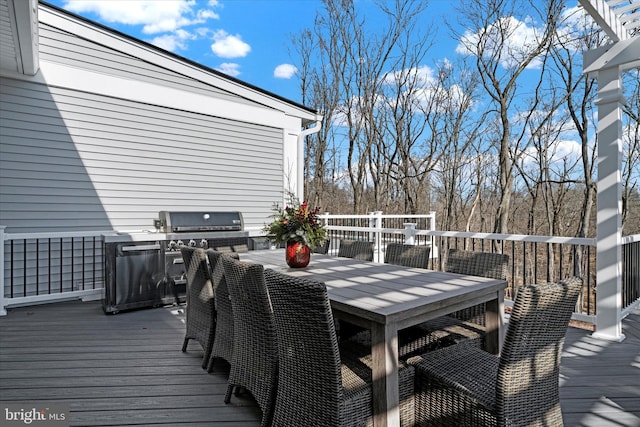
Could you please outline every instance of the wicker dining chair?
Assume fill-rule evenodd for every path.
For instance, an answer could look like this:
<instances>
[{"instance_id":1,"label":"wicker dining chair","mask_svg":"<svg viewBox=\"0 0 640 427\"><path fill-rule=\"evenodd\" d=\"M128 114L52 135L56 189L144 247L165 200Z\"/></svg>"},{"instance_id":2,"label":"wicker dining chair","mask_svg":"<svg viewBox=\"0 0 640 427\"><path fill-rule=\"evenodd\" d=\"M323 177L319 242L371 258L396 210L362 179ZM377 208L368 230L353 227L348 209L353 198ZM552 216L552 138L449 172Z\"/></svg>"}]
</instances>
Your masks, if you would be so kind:
<instances>
[{"instance_id":1,"label":"wicker dining chair","mask_svg":"<svg viewBox=\"0 0 640 427\"><path fill-rule=\"evenodd\" d=\"M385 249L385 263L417 268L428 268L428 264L430 251L430 247L426 246L410 245L399 243L389 243Z\"/></svg>"},{"instance_id":2,"label":"wicker dining chair","mask_svg":"<svg viewBox=\"0 0 640 427\"><path fill-rule=\"evenodd\" d=\"M582 287L582 281L576 277L561 282L523 286L518 289L500 357L496 356L465 343L455 345L409 359L409 363L416 367L416 420L420 426L561 426L563 422L559 396L559 365L567 327Z\"/></svg>"},{"instance_id":3,"label":"wicker dining chair","mask_svg":"<svg viewBox=\"0 0 640 427\"><path fill-rule=\"evenodd\" d=\"M325 285L317 281L288 276L266 268L264 274L273 309L278 342L279 370L276 401L273 419L273 427L305 426L316 427L347 426L371 426L373 413L371 367L365 362L355 358L347 359L340 355L331 308ZM412 367L406 365L400 372L401 426L413 426L414 411L413 398L413 376Z\"/></svg>"},{"instance_id":4,"label":"wicker dining chair","mask_svg":"<svg viewBox=\"0 0 640 427\"><path fill-rule=\"evenodd\" d=\"M509 256L504 254L454 249L449 249L445 270L447 272L478 276L503 280L506 280L509 261ZM486 304L480 304L469 308L452 313L451 316L460 320L466 321L483 326L486 325L485 320Z\"/></svg>"},{"instance_id":5,"label":"wicker dining chair","mask_svg":"<svg viewBox=\"0 0 640 427\"><path fill-rule=\"evenodd\" d=\"M186 315L186 332L181 351L186 352L189 340L194 339L201 345L204 353L202 367L207 368L215 335L215 306L213 289L208 270L207 258L203 249L183 246L181 252L186 270L186 305L185 309Z\"/></svg>"},{"instance_id":6,"label":"wicker dining chair","mask_svg":"<svg viewBox=\"0 0 640 427\"><path fill-rule=\"evenodd\" d=\"M486 330L486 322L485 318L486 308L486 303L481 303L456 312L427 321L417 327L426 333L445 332L449 343L459 343L465 341L477 347L483 347ZM503 254L462 250L456 249L449 249L445 272L470 275L506 280L509 257Z\"/></svg>"},{"instance_id":7,"label":"wicker dining chair","mask_svg":"<svg viewBox=\"0 0 640 427\"><path fill-rule=\"evenodd\" d=\"M312 252L314 253L321 254L328 254L328 252L330 245L330 239L325 239L321 244L312 248Z\"/></svg>"},{"instance_id":8,"label":"wicker dining chair","mask_svg":"<svg viewBox=\"0 0 640 427\"><path fill-rule=\"evenodd\" d=\"M351 258L363 261L373 261L374 251L374 244L373 242L358 240L341 239L339 243L338 253L338 257L344 257Z\"/></svg>"},{"instance_id":9,"label":"wicker dining chair","mask_svg":"<svg viewBox=\"0 0 640 427\"><path fill-rule=\"evenodd\" d=\"M216 322L215 327L215 337L208 362L207 371L212 373L215 360L219 358L223 359L230 363L233 352L233 312L229 292L224 274L224 267L219 258L223 256L239 260L239 254L230 252L225 253L216 251L212 249L207 249L206 253L209 263L209 267L213 289L215 297Z\"/></svg>"},{"instance_id":10,"label":"wicker dining chair","mask_svg":"<svg viewBox=\"0 0 640 427\"><path fill-rule=\"evenodd\" d=\"M278 350L272 309L265 283L262 265L237 261L223 255L220 259L223 265L226 282L231 298L233 314L233 349L225 403L229 403L234 387L237 395L241 387L252 394L262 411L262 426L270 426L275 397L278 363Z\"/></svg>"}]
</instances>

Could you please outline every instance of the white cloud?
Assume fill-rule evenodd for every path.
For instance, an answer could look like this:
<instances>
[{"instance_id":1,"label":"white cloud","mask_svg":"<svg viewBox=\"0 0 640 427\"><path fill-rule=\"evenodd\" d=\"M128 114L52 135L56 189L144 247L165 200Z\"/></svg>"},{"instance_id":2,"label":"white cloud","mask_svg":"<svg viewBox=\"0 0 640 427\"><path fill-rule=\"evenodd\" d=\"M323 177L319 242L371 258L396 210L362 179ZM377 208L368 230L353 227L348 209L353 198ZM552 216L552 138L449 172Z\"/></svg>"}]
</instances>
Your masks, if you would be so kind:
<instances>
[{"instance_id":1,"label":"white cloud","mask_svg":"<svg viewBox=\"0 0 640 427\"><path fill-rule=\"evenodd\" d=\"M245 57L251 50L250 45L241 40L241 35L231 35L223 30L217 30L213 36L214 42L211 46L211 50L218 56L224 58L228 58Z\"/></svg>"},{"instance_id":2,"label":"white cloud","mask_svg":"<svg viewBox=\"0 0 640 427\"><path fill-rule=\"evenodd\" d=\"M170 34L166 34L153 38L151 41L152 44L168 51L174 52L178 50L185 50L186 46L184 42L180 38Z\"/></svg>"},{"instance_id":3,"label":"white cloud","mask_svg":"<svg viewBox=\"0 0 640 427\"><path fill-rule=\"evenodd\" d=\"M239 75L240 75L240 65L236 63L221 63L220 66L216 68L217 70L222 72L230 76L235 77Z\"/></svg>"},{"instance_id":4,"label":"white cloud","mask_svg":"<svg viewBox=\"0 0 640 427\"><path fill-rule=\"evenodd\" d=\"M197 36L183 29L179 29L172 34L166 34L156 37L151 40L151 43L163 49L174 52L178 50L187 50L187 45L184 41L191 40L195 40Z\"/></svg>"},{"instance_id":5,"label":"white cloud","mask_svg":"<svg viewBox=\"0 0 640 427\"><path fill-rule=\"evenodd\" d=\"M288 79L292 78L298 70L297 69L294 65L290 64L279 64L274 70L274 78Z\"/></svg>"},{"instance_id":6,"label":"white cloud","mask_svg":"<svg viewBox=\"0 0 640 427\"><path fill-rule=\"evenodd\" d=\"M561 139L551 143L544 154L546 158L544 163L548 163L550 172L553 178L560 178L565 172L566 167L570 168L580 162L582 149L581 145L577 140ZM539 168L541 163L541 154L537 148L531 146L526 148L522 156L521 161L522 166L527 169L534 168Z\"/></svg>"},{"instance_id":7,"label":"white cloud","mask_svg":"<svg viewBox=\"0 0 640 427\"><path fill-rule=\"evenodd\" d=\"M484 28L479 33L474 33L467 31L462 37L461 41L456 48L456 52L464 55L475 54L474 48L480 44L481 38L485 43L485 56L496 54L496 49L502 49L499 53L501 66L507 69L517 66L528 56L531 50L537 43L544 31L544 27L536 27L533 23L531 19L521 21L514 17L505 17ZM541 60L536 58L526 67L530 69L538 69L542 64ZM505 41L503 39L505 31L508 36Z\"/></svg>"},{"instance_id":8,"label":"white cloud","mask_svg":"<svg viewBox=\"0 0 640 427\"><path fill-rule=\"evenodd\" d=\"M418 87L423 87L432 85L435 81L433 68L425 65L417 68L405 69L396 72L388 73L383 77L386 84L391 84L396 85L399 83L407 81L411 83L411 86Z\"/></svg>"},{"instance_id":9,"label":"white cloud","mask_svg":"<svg viewBox=\"0 0 640 427\"><path fill-rule=\"evenodd\" d=\"M101 21L129 25L142 25L144 34L156 34L162 32L171 32L183 27L203 23L209 19L219 19L218 13L211 9L197 9L196 0L165 0L161 1L149 0L130 0L124 1L102 0L70 0L65 3L64 8L76 13L94 13L98 15ZM216 7L216 3L210 2L210 7Z\"/></svg>"}]
</instances>

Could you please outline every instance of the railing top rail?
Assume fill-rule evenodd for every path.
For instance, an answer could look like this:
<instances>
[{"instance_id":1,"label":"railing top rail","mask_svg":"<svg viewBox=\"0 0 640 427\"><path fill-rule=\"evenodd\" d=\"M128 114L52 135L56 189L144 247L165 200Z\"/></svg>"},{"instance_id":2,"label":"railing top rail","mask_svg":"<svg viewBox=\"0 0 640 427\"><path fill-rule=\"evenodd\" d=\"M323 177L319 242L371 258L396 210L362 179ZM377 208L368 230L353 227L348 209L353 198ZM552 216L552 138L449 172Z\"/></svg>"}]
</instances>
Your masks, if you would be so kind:
<instances>
[{"instance_id":1,"label":"railing top rail","mask_svg":"<svg viewBox=\"0 0 640 427\"><path fill-rule=\"evenodd\" d=\"M622 243L625 244L629 244L637 242L640 242L640 234L638 234L634 235L624 236L622 239Z\"/></svg>"},{"instance_id":2,"label":"railing top rail","mask_svg":"<svg viewBox=\"0 0 640 427\"><path fill-rule=\"evenodd\" d=\"M82 237L97 237L114 232L111 230L104 230L102 231L84 231L62 232L34 233L0 233L2 240L7 241L14 240L59 238Z\"/></svg>"},{"instance_id":3,"label":"railing top rail","mask_svg":"<svg viewBox=\"0 0 640 427\"><path fill-rule=\"evenodd\" d=\"M433 218L435 215L435 213L425 214L401 214L393 215L389 214L379 215L370 215L340 214L328 214L319 214L318 217L324 219L369 219L373 217L380 218L414 218L418 219L423 218Z\"/></svg>"},{"instance_id":4,"label":"railing top rail","mask_svg":"<svg viewBox=\"0 0 640 427\"><path fill-rule=\"evenodd\" d=\"M536 236L512 234L484 233L445 231L415 230L415 235L439 236L446 237L469 238L492 240L521 241L535 243L549 243L568 244L590 246L596 246L596 239L590 238L560 237L562 236ZM378 232L390 234L404 234L407 229L397 229L369 227L339 226L330 226L325 227L329 230L343 231Z\"/></svg>"},{"instance_id":5,"label":"railing top rail","mask_svg":"<svg viewBox=\"0 0 640 427\"><path fill-rule=\"evenodd\" d=\"M327 230L342 231L370 232L378 232L390 234L403 234L406 229L379 228L373 227L366 227L344 226L340 226L330 225L325 227Z\"/></svg>"},{"instance_id":6,"label":"railing top rail","mask_svg":"<svg viewBox=\"0 0 640 427\"><path fill-rule=\"evenodd\" d=\"M447 237L471 238L495 240L519 241L537 243L553 243L592 246L596 246L596 238L579 238L573 237L551 236L526 235L512 234L488 233L465 232L446 231L417 230L416 235L427 235Z\"/></svg>"}]
</instances>

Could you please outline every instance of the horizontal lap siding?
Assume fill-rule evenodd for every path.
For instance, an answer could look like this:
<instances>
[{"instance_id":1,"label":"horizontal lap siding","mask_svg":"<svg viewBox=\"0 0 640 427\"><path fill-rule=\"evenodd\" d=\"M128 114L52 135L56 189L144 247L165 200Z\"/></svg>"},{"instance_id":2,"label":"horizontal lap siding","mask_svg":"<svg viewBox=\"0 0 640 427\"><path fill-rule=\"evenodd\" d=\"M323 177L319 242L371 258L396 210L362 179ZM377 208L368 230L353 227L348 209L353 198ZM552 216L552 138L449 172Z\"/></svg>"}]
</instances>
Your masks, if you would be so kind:
<instances>
[{"instance_id":1,"label":"horizontal lap siding","mask_svg":"<svg viewBox=\"0 0 640 427\"><path fill-rule=\"evenodd\" d=\"M134 58L105 46L90 41L43 23L39 27L40 59L115 76L162 85L178 89L210 96L214 94L216 98L254 105L255 103L249 100L241 98L234 94L181 75L171 70Z\"/></svg>"},{"instance_id":2,"label":"horizontal lap siding","mask_svg":"<svg viewBox=\"0 0 640 427\"><path fill-rule=\"evenodd\" d=\"M15 81L3 81L1 90L2 147L0 197L3 201L1 223L11 228L8 232L96 229L132 229L149 228L158 211L166 209L203 210L241 210L247 226L262 226L273 202L281 198L283 130L260 126L88 94L79 95L72 91Z\"/></svg>"}]
</instances>

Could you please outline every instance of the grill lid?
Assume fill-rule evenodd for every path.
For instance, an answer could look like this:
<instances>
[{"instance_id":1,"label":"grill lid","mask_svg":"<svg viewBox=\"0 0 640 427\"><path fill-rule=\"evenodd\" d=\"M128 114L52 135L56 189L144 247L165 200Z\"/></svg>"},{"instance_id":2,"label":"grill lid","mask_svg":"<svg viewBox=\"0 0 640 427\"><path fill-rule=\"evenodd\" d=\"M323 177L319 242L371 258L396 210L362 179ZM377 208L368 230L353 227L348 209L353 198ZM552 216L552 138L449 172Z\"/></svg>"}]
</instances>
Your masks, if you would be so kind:
<instances>
[{"instance_id":1,"label":"grill lid","mask_svg":"<svg viewBox=\"0 0 640 427\"><path fill-rule=\"evenodd\" d=\"M161 228L166 232L180 233L193 232L240 231L243 229L243 221L241 213L237 211L191 212L181 211L159 211L159 220Z\"/></svg>"}]
</instances>

